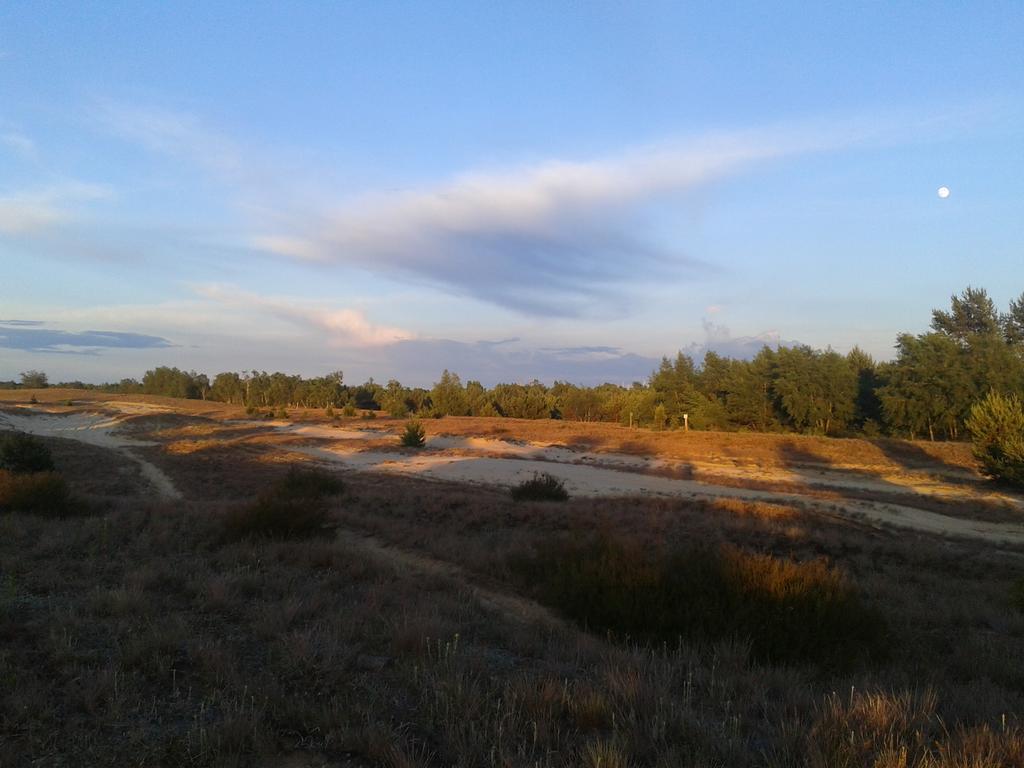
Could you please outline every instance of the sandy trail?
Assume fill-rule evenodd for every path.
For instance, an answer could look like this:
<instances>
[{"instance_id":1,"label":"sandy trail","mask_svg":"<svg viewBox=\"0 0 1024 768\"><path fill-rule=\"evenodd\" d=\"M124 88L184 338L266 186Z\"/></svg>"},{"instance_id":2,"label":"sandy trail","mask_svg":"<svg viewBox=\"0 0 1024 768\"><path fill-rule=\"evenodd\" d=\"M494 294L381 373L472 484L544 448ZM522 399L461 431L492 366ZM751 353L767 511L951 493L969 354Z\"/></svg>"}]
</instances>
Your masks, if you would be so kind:
<instances>
[{"instance_id":1,"label":"sandy trail","mask_svg":"<svg viewBox=\"0 0 1024 768\"><path fill-rule=\"evenodd\" d=\"M953 517L897 504L846 499L822 501L801 494L713 485L705 482L636 473L578 463L561 463L550 460L428 453L409 454L389 451L358 450L350 442L331 446L289 446L289 450L305 454L324 462L339 463L356 470L412 475L446 481L492 485L513 485L530 478L535 473L547 472L561 478L574 496L660 496L710 499L717 498L737 498L745 500L793 504L861 517L869 520L927 532L977 538L997 543L1024 544L1024 526L1013 523L998 523Z\"/></svg>"},{"instance_id":2,"label":"sandy trail","mask_svg":"<svg viewBox=\"0 0 1024 768\"><path fill-rule=\"evenodd\" d=\"M118 432L125 422L122 417L90 412L77 412L63 413L47 412L36 409L25 409L20 413L0 411L0 427L12 429L36 435L69 439L114 450L138 464L142 474L163 498L180 500L181 494L167 475L157 467L137 454L132 448L152 446L156 443L130 438Z\"/></svg>"}]
</instances>

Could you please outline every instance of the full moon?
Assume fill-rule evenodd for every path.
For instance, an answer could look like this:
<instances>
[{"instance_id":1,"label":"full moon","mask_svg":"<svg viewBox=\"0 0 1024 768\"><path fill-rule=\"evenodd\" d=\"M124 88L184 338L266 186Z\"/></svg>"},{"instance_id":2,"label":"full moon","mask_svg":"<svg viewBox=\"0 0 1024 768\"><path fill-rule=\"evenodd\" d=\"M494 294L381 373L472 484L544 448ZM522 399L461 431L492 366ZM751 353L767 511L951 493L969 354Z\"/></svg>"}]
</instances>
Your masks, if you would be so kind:
<instances>
[{"instance_id":1,"label":"full moon","mask_svg":"<svg viewBox=\"0 0 1024 768\"><path fill-rule=\"evenodd\" d=\"M950 196L950 189L945 186L940 186L937 191L938 198L945 199Z\"/></svg>"}]
</instances>

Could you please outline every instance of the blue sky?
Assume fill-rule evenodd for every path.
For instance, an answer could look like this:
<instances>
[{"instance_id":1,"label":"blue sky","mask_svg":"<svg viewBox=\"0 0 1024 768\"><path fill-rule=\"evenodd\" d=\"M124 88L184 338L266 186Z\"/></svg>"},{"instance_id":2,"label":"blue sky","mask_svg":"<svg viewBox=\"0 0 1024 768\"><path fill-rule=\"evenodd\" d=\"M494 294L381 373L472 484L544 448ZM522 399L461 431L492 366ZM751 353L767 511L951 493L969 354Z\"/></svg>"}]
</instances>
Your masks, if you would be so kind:
<instances>
[{"instance_id":1,"label":"blue sky","mask_svg":"<svg viewBox=\"0 0 1024 768\"><path fill-rule=\"evenodd\" d=\"M897 332L925 330L932 309L969 284L985 286L1002 307L1024 289L1024 10L1020 3L765 4L681 3L21 3L0 6L0 322L0 361L0 380L34 367L57 379L114 380L162 363L212 372L256 368L316 374L341 368L349 381L394 378L429 385L445 366L482 380L630 381L645 375L658 357L708 346L739 354L778 340L846 350L857 343L879 358L889 358Z\"/></svg>"}]
</instances>

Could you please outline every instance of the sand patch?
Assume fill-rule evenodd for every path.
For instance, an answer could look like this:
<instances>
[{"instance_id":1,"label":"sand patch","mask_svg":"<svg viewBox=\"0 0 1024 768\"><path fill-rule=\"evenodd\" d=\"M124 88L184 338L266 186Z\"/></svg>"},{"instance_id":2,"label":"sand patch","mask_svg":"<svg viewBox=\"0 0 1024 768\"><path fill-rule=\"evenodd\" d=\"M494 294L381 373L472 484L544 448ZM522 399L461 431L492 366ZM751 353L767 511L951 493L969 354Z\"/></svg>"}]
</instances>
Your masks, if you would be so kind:
<instances>
[{"instance_id":1,"label":"sand patch","mask_svg":"<svg viewBox=\"0 0 1024 768\"><path fill-rule=\"evenodd\" d=\"M57 413L26 409L20 413L0 412L0 426L40 436L64 438L115 450L139 465L143 475L163 498L178 499L182 497L169 477L156 466L136 454L132 449L156 444L128 437L116 431L124 424L121 417L85 412Z\"/></svg>"}]
</instances>

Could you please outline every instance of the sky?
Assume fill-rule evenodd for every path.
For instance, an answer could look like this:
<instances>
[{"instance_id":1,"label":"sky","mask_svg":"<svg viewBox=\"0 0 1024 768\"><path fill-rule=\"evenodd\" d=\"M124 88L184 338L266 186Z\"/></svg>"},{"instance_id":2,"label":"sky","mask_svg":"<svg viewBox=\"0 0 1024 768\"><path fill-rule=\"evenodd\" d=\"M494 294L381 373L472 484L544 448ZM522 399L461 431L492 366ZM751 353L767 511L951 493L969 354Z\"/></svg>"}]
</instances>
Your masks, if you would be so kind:
<instances>
[{"instance_id":1,"label":"sky","mask_svg":"<svg viewBox=\"0 0 1024 768\"><path fill-rule=\"evenodd\" d=\"M222 2L11 2L0 5L0 381L36 368L54 380L115 381L163 364L209 373L255 369L317 375L341 369L349 383L396 378L409 385L430 385L445 367L484 383L557 379L589 384L644 379L663 354L717 352L747 357L765 344L800 343L845 352L855 345L888 360L898 333L926 331L931 311L970 284L986 288L1001 308L1024 291L1024 9L1020 2L793 3L569 2Z\"/></svg>"}]
</instances>

